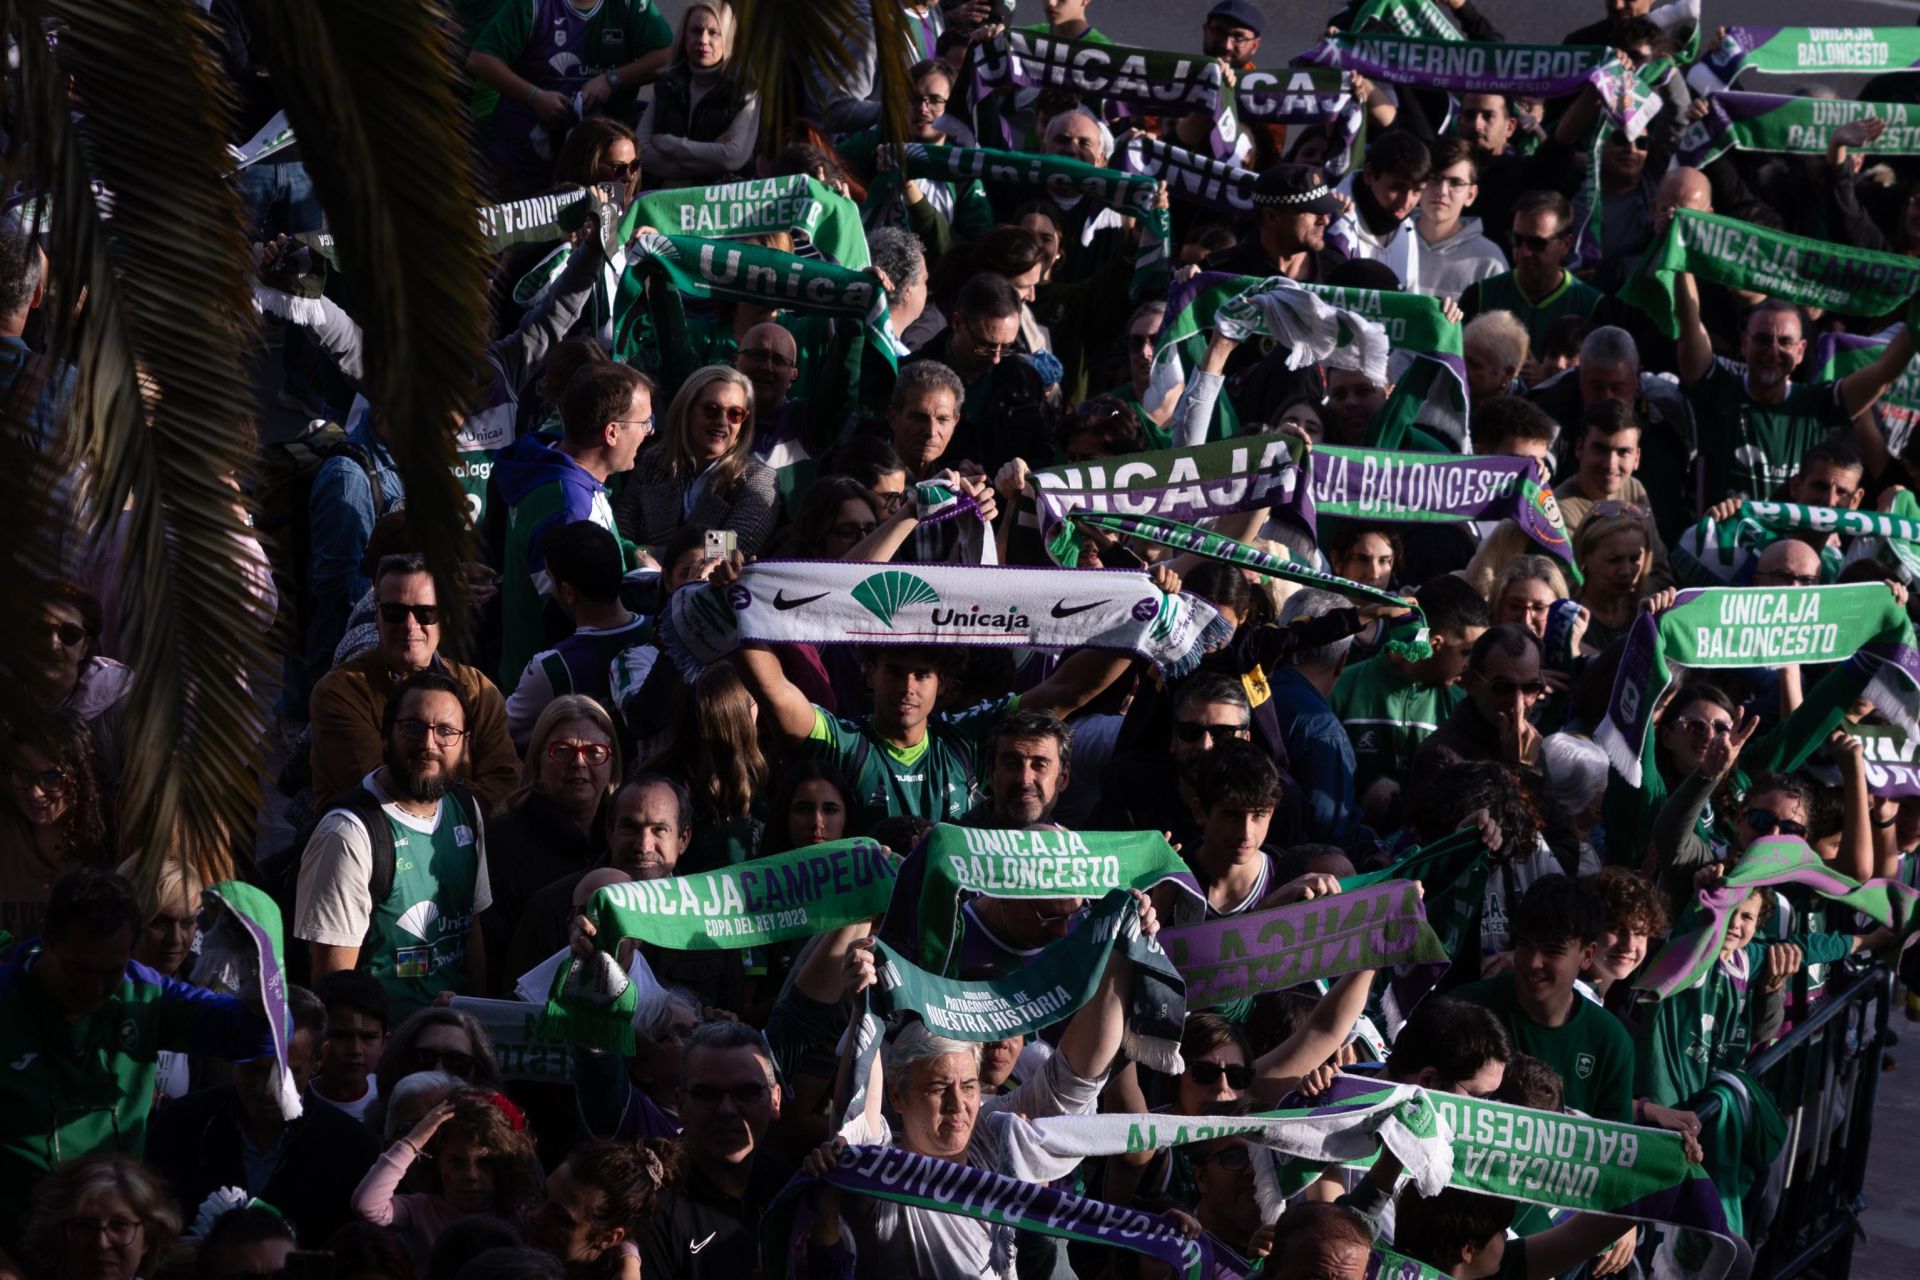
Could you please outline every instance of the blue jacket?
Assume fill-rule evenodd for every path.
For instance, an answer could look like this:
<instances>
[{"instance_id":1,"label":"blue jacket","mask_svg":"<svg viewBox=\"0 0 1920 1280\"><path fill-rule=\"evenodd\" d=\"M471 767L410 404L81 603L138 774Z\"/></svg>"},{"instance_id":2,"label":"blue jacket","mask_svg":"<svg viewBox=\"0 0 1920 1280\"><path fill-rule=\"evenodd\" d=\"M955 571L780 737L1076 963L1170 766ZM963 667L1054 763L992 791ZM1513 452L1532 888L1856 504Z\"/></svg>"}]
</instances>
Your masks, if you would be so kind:
<instances>
[{"instance_id":1,"label":"blue jacket","mask_svg":"<svg viewBox=\"0 0 1920 1280\"><path fill-rule=\"evenodd\" d=\"M315 474L309 500L310 544L309 616L306 655L314 680L331 667L333 654L355 605L373 585L361 572L361 565L375 521L400 503L405 493L391 453L373 430L369 414L363 413L349 432L348 441L363 450L371 460L379 491L376 495L365 470L354 458L339 456L326 459Z\"/></svg>"},{"instance_id":2,"label":"blue jacket","mask_svg":"<svg viewBox=\"0 0 1920 1280\"><path fill-rule=\"evenodd\" d=\"M1317 689L1293 668L1275 671L1270 678L1271 700L1285 746L1289 769L1304 794L1306 809L1304 826L1307 840L1345 847L1360 829L1360 815L1355 796L1356 761L1347 730Z\"/></svg>"}]
</instances>

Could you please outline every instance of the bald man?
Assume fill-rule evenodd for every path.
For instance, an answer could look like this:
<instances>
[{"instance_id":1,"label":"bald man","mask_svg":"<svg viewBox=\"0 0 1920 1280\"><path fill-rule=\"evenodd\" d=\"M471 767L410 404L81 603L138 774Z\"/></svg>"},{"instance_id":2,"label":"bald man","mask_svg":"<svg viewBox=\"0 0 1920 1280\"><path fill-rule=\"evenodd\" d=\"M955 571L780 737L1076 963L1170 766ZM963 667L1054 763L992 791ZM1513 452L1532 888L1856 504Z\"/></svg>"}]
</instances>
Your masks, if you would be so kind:
<instances>
[{"instance_id":1,"label":"bald man","mask_svg":"<svg viewBox=\"0 0 1920 1280\"><path fill-rule=\"evenodd\" d=\"M798 375L796 338L779 323L768 322L755 325L743 336L733 364L753 385L755 434L750 450L753 457L774 470L783 505L789 514L796 510L798 498L815 479L817 458L830 434L837 430L846 402L844 394L827 394L830 402L812 406L788 397ZM838 331L818 367L822 389L844 387L850 380L838 371L846 361L848 339ZM809 421L809 407L819 408L818 421Z\"/></svg>"},{"instance_id":2,"label":"bald man","mask_svg":"<svg viewBox=\"0 0 1920 1280\"><path fill-rule=\"evenodd\" d=\"M1665 216L1676 209L1704 212L1712 212L1712 193L1710 181L1700 169L1678 165L1669 170L1661 179L1657 186L1654 199L1654 211L1657 222L1664 223Z\"/></svg>"},{"instance_id":3,"label":"bald man","mask_svg":"<svg viewBox=\"0 0 1920 1280\"><path fill-rule=\"evenodd\" d=\"M788 394L798 375L796 342L791 334L780 324L769 322L754 326L744 335L733 364L753 384L756 433L754 448L755 456L762 456L762 441L775 435L785 416Z\"/></svg>"},{"instance_id":4,"label":"bald man","mask_svg":"<svg viewBox=\"0 0 1920 1280\"><path fill-rule=\"evenodd\" d=\"M1822 555L1812 547L1794 538L1788 537L1775 542L1763 551L1756 566L1753 583L1757 587L1791 587L1819 585L1823 579Z\"/></svg>"}]
</instances>

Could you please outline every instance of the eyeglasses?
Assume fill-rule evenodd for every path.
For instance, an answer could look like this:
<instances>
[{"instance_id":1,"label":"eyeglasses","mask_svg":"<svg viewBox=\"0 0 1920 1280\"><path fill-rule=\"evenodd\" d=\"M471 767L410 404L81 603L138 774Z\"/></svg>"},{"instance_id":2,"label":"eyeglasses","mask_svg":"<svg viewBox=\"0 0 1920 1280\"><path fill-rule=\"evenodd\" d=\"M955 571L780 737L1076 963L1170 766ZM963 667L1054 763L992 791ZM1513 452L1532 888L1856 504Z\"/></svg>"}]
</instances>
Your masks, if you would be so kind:
<instances>
[{"instance_id":1,"label":"eyeglasses","mask_svg":"<svg viewBox=\"0 0 1920 1280\"><path fill-rule=\"evenodd\" d=\"M880 514L887 515L898 509L908 499L908 493L904 490L887 492L877 491L870 491L877 503Z\"/></svg>"},{"instance_id":2,"label":"eyeglasses","mask_svg":"<svg viewBox=\"0 0 1920 1280\"><path fill-rule=\"evenodd\" d=\"M699 408L706 419L713 421L724 419L729 426L739 426L745 421L748 411L744 406L724 405L714 401L700 403Z\"/></svg>"},{"instance_id":3,"label":"eyeglasses","mask_svg":"<svg viewBox=\"0 0 1920 1280\"><path fill-rule=\"evenodd\" d=\"M1156 334L1153 330L1141 333L1129 334L1127 339L1128 349L1146 348L1151 350L1154 345Z\"/></svg>"},{"instance_id":4,"label":"eyeglasses","mask_svg":"<svg viewBox=\"0 0 1920 1280\"><path fill-rule=\"evenodd\" d=\"M1746 340L1761 346L1770 345L1783 350L1791 349L1802 344L1804 340L1803 335L1776 333L1757 333L1749 332L1744 335Z\"/></svg>"},{"instance_id":5,"label":"eyeglasses","mask_svg":"<svg viewBox=\"0 0 1920 1280\"><path fill-rule=\"evenodd\" d=\"M769 1086L763 1083L754 1083L723 1089L715 1085L699 1084L688 1086L684 1091L687 1100L691 1105L704 1109L715 1109L723 1099L730 1099L738 1110L744 1111L760 1104L769 1096Z\"/></svg>"},{"instance_id":6,"label":"eyeglasses","mask_svg":"<svg viewBox=\"0 0 1920 1280\"><path fill-rule=\"evenodd\" d=\"M1763 837L1776 833L1804 838L1808 832L1805 825L1797 821L1779 818L1771 812L1759 809L1748 811L1745 817L1746 823L1758 836Z\"/></svg>"},{"instance_id":7,"label":"eyeglasses","mask_svg":"<svg viewBox=\"0 0 1920 1280\"><path fill-rule=\"evenodd\" d=\"M81 625L65 622L49 622L47 626L48 630L63 648L77 648L87 637L87 632Z\"/></svg>"},{"instance_id":8,"label":"eyeglasses","mask_svg":"<svg viewBox=\"0 0 1920 1280\"><path fill-rule=\"evenodd\" d=\"M1641 151L1646 151L1650 149L1650 137L1644 134L1637 138L1630 138L1623 132L1617 130L1610 134L1608 141L1610 145L1629 147Z\"/></svg>"},{"instance_id":9,"label":"eyeglasses","mask_svg":"<svg viewBox=\"0 0 1920 1280\"><path fill-rule=\"evenodd\" d=\"M856 542L873 532L878 524L871 522L860 523L848 522L831 526L826 532L831 537L851 542Z\"/></svg>"},{"instance_id":10,"label":"eyeglasses","mask_svg":"<svg viewBox=\"0 0 1920 1280\"><path fill-rule=\"evenodd\" d=\"M1606 500L1593 503L1590 515L1600 517L1624 516L1636 519L1648 519L1652 513L1645 507L1632 503Z\"/></svg>"},{"instance_id":11,"label":"eyeglasses","mask_svg":"<svg viewBox=\"0 0 1920 1280\"><path fill-rule=\"evenodd\" d=\"M1427 189L1443 189L1450 192L1463 192L1475 185L1472 180L1458 177L1440 176L1429 177L1425 185Z\"/></svg>"},{"instance_id":12,"label":"eyeglasses","mask_svg":"<svg viewBox=\"0 0 1920 1280\"><path fill-rule=\"evenodd\" d=\"M1807 575L1795 574L1783 571L1768 571L1764 573L1756 572L1755 586L1784 586L1807 587L1820 585L1819 575Z\"/></svg>"},{"instance_id":13,"label":"eyeglasses","mask_svg":"<svg viewBox=\"0 0 1920 1280\"><path fill-rule=\"evenodd\" d=\"M949 100L946 96L927 94L918 94L910 96L910 101L917 106L929 106L937 108L943 108L947 105Z\"/></svg>"},{"instance_id":14,"label":"eyeglasses","mask_svg":"<svg viewBox=\"0 0 1920 1280\"><path fill-rule=\"evenodd\" d=\"M977 352L998 359L1016 350L1018 340L1001 343L990 342L973 326L972 322L962 317L962 324L968 333Z\"/></svg>"},{"instance_id":15,"label":"eyeglasses","mask_svg":"<svg viewBox=\"0 0 1920 1280\"><path fill-rule=\"evenodd\" d=\"M1477 672L1473 673L1498 699L1505 700L1511 698L1517 693L1530 700L1535 699L1545 694L1547 687L1544 681L1538 679L1527 681L1516 681L1504 678L1491 679Z\"/></svg>"},{"instance_id":16,"label":"eyeglasses","mask_svg":"<svg viewBox=\"0 0 1920 1280\"><path fill-rule=\"evenodd\" d=\"M67 784L67 776L59 770L38 771L23 769L12 769L9 774L10 783L16 789L26 793L37 787L48 793L63 791Z\"/></svg>"},{"instance_id":17,"label":"eyeglasses","mask_svg":"<svg viewBox=\"0 0 1920 1280\"><path fill-rule=\"evenodd\" d=\"M436 740L443 743L456 742L467 734L467 730L461 727L445 724L432 724L416 718L403 718L395 721L394 729L404 739L416 741L424 739L430 731Z\"/></svg>"},{"instance_id":18,"label":"eyeglasses","mask_svg":"<svg viewBox=\"0 0 1920 1280\"><path fill-rule=\"evenodd\" d=\"M1510 237L1515 248L1523 248L1536 253L1543 252L1553 244L1567 235L1566 230L1550 236L1543 236L1515 233Z\"/></svg>"},{"instance_id":19,"label":"eyeglasses","mask_svg":"<svg viewBox=\"0 0 1920 1280\"><path fill-rule=\"evenodd\" d=\"M652 433L657 419L651 415L644 419L612 420L618 425L634 425L640 427L643 434Z\"/></svg>"},{"instance_id":20,"label":"eyeglasses","mask_svg":"<svg viewBox=\"0 0 1920 1280\"><path fill-rule=\"evenodd\" d=\"M110 1244L118 1246L130 1244L144 1225L140 1220L120 1217L108 1219L89 1218L73 1218L64 1224L64 1234L70 1242L80 1243L91 1242L103 1234Z\"/></svg>"},{"instance_id":21,"label":"eyeglasses","mask_svg":"<svg viewBox=\"0 0 1920 1280\"><path fill-rule=\"evenodd\" d=\"M409 1053L407 1059L409 1073L423 1071L442 1070L451 1075L464 1079L471 1079L476 1066L476 1058L468 1053L449 1050L438 1050L426 1047L415 1047Z\"/></svg>"},{"instance_id":22,"label":"eyeglasses","mask_svg":"<svg viewBox=\"0 0 1920 1280\"><path fill-rule=\"evenodd\" d=\"M1219 22L1206 23L1206 33L1217 43L1236 47L1249 45L1257 42L1262 38L1246 28L1231 27Z\"/></svg>"},{"instance_id":23,"label":"eyeglasses","mask_svg":"<svg viewBox=\"0 0 1920 1280\"><path fill-rule=\"evenodd\" d=\"M751 349L741 349L738 353L739 360L768 365L777 370L784 370L794 367L796 362L779 352L763 348L753 348Z\"/></svg>"},{"instance_id":24,"label":"eyeglasses","mask_svg":"<svg viewBox=\"0 0 1920 1280\"><path fill-rule=\"evenodd\" d=\"M557 763L568 764L583 760L589 765L598 766L606 763L611 759L612 749L608 744L561 741L550 741L546 749L546 758Z\"/></svg>"},{"instance_id":25,"label":"eyeglasses","mask_svg":"<svg viewBox=\"0 0 1920 1280\"><path fill-rule=\"evenodd\" d=\"M1732 721L1679 716L1674 723L1683 731L1696 738L1705 738L1710 736L1725 737L1730 736L1734 727Z\"/></svg>"},{"instance_id":26,"label":"eyeglasses","mask_svg":"<svg viewBox=\"0 0 1920 1280\"><path fill-rule=\"evenodd\" d=\"M439 609L437 605L408 604L382 601L377 605L381 620L390 626L401 626L410 615L423 629L437 626L439 619Z\"/></svg>"},{"instance_id":27,"label":"eyeglasses","mask_svg":"<svg viewBox=\"0 0 1920 1280\"><path fill-rule=\"evenodd\" d=\"M1242 1064L1225 1064L1207 1061L1195 1061L1187 1064L1186 1074L1202 1087L1211 1087L1219 1083L1223 1075L1231 1088L1245 1089L1251 1086L1254 1071L1250 1066Z\"/></svg>"},{"instance_id":28,"label":"eyeglasses","mask_svg":"<svg viewBox=\"0 0 1920 1280\"><path fill-rule=\"evenodd\" d=\"M1198 722L1176 721L1173 727L1174 736L1180 741L1191 744L1199 742L1203 737L1211 739L1214 745L1235 739L1247 730L1247 725L1229 724L1211 724Z\"/></svg>"}]
</instances>

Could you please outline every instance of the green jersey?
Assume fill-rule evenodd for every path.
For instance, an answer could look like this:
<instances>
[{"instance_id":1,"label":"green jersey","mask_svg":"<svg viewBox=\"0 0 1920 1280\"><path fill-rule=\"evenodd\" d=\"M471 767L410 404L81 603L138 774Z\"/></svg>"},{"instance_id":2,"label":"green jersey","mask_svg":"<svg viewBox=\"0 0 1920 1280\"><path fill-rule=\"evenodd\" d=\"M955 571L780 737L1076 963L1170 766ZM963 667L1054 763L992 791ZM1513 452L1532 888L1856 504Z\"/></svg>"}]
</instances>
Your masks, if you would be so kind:
<instances>
[{"instance_id":1,"label":"green jersey","mask_svg":"<svg viewBox=\"0 0 1920 1280\"><path fill-rule=\"evenodd\" d=\"M1407 782L1415 748L1450 715L1465 696L1462 688L1416 683L1401 667L1382 654L1345 668L1336 683L1330 704L1352 740L1356 763L1355 792L1358 796L1381 777Z\"/></svg>"},{"instance_id":2,"label":"green jersey","mask_svg":"<svg viewBox=\"0 0 1920 1280\"><path fill-rule=\"evenodd\" d=\"M38 946L21 943L0 976L0 1082L0 1239L18 1240L32 1186L55 1165L95 1151L142 1156L161 1053L182 1052L229 1060L250 1060L273 1052L268 1023L236 999L163 977L140 963L129 963L121 985L93 1014L70 1020L32 973L41 956Z\"/></svg>"},{"instance_id":3,"label":"green jersey","mask_svg":"<svg viewBox=\"0 0 1920 1280\"><path fill-rule=\"evenodd\" d=\"M1597 1004L1576 994L1568 1020L1557 1028L1539 1024L1521 1010L1517 999L1514 975L1509 973L1462 987L1453 993L1459 998L1479 1004L1495 1013L1507 1028L1515 1051L1536 1057L1553 1067L1562 1076L1565 1107L1602 1119L1632 1123L1635 1052L1631 1037L1618 1019Z\"/></svg>"},{"instance_id":4,"label":"green jersey","mask_svg":"<svg viewBox=\"0 0 1920 1280\"><path fill-rule=\"evenodd\" d=\"M367 971L387 990L396 1020L430 1004L443 991L467 994L467 940L476 915L476 897L482 876L478 818L466 813L457 799L443 796L435 817L424 821L387 804L381 810L391 834L395 859L393 886L385 901L373 903L372 924L365 955Z\"/></svg>"},{"instance_id":5,"label":"green jersey","mask_svg":"<svg viewBox=\"0 0 1920 1280\"><path fill-rule=\"evenodd\" d=\"M1468 319L1500 309L1512 313L1528 331L1531 350L1538 351L1545 349L1548 330L1561 318L1571 316L1586 324L1591 324L1594 313L1607 295L1564 270L1560 283L1537 300L1529 297L1521 289L1513 270L1473 282L1461 296L1459 305Z\"/></svg>"},{"instance_id":6,"label":"green jersey","mask_svg":"<svg viewBox=\"0 0 1920 1280\"><path fill-rule=\"evenodd\" d=\"M856 814L850 817L849 829L865 830L884 817L909 815L937 822L956 821L978 802L992 733L1000 721L1018 706L1018 695L1012 695L948 715L936 715L927 720L925 736L915 746L903 748L888 742L874 728L870 718L838 720L816 706L814 727L802 749L833 762L850 781Z\"/></svg>"},{"instance_id":7,"label":"green jersey","mask_svg":"<svg viewBox=\"0 0 1920 1280\"><path fill-rule=\"evenodd\" d=\"M1736 492L1763 501L1794 476L1807 449L1850 421L1837 382L1790 384L1784 401L1774 404L1758 402L1748 391L1745 367L1717 357L1707 375L1685 390L1695 416L1699 451L1706 464L1706 501L1710 504Z\"/></svg>"}]
</instances>

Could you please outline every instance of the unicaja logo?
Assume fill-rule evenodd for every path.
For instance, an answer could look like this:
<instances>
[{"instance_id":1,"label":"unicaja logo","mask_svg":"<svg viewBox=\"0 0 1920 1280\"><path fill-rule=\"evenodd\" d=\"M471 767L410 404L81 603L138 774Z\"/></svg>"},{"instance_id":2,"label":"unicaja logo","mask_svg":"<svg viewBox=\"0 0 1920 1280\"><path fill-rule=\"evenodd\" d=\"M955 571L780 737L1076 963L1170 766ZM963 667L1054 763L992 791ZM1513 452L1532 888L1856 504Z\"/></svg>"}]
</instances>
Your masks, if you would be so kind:
<instances>
[{"instance_id":1,"label":"unicaja logo","mask_svg":"<svg viewBox=\"0 0 1920 1280\"><path fill-rule=\"evenodd\" d=\"M903 606L920 603L939 603L939 596L932 586L916 575L902 571L889 570L873 574L851 589L850 594L882 623L891 628L896 614Z\"/></svg>"}]
</instances>

